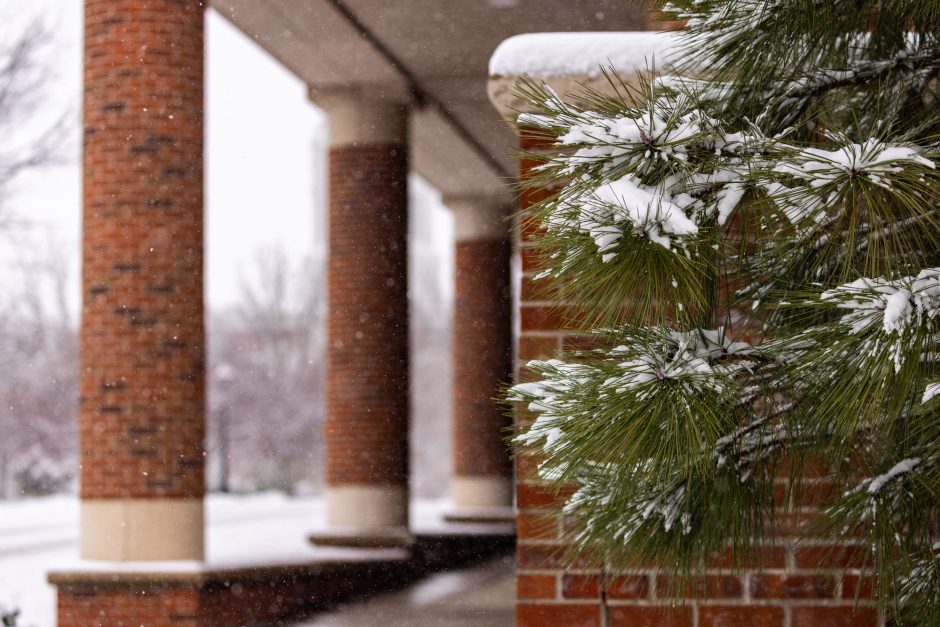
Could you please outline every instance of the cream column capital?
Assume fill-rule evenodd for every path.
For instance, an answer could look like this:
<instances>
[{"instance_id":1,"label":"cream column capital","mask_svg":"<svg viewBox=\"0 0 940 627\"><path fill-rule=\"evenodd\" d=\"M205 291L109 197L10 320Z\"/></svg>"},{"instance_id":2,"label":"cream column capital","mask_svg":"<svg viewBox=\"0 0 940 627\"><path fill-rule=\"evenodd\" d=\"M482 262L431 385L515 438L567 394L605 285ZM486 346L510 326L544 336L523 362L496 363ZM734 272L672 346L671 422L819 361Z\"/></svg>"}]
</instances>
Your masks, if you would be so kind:
<instances>
[{"instance_id":1,"label":"cream column capital","mask_svg":"<svg viewBox=\"0 0 940 627\"><path fill-rule=\"evenodd\" d=\"M444 195L443 203L453 211L455 223L454 229L456 241L465 241L503 238L510 235L512 225L510 218L512 207L504 195L465 194L467 195Z\"/></svg>"},{"instance_id":2,"label":"cream column capital","mask_svg":"<svg viewBox=\"0 0 940 627\"><path fill-rule=\"evenodd\" d=\"M318 106L325 110L329 119L329 147L353 144L384 143L406 144L408 140L408 118L413 99L407 91L396 85L372 84L363 83L346 86L313 87L309 88L309 98Z\"/></svg>"}]
</instances>

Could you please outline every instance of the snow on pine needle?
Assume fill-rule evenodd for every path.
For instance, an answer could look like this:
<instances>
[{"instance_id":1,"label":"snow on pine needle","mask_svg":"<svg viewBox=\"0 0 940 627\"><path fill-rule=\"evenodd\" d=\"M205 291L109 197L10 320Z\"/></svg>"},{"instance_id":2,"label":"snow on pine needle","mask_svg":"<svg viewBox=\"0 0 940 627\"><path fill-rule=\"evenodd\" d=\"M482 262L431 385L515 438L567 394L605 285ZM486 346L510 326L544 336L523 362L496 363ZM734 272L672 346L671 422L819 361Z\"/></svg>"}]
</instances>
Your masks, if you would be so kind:
<instances>
[{"instance_id":1,"label":"snow on pine needle","mask_svg":"<svg viewBox=\"0 0 940 627\"><path fill-rule=\"evenodd\" d=\"M922 461L921 457L914 457L902 460L893 466L886 472L880 475L871 478L865 481L863 486L870 497L878 497L887 484L898 481L915 470Z\"/></svg>"},{"instance_id":2,"label":"snow on pine needle","mask_svg":"<svg viewBox=\"0 0 940 627\"><path fill-rule=\"evenodd\" d=\"M719 469L713 452L720 441L735 440L726 444L727 455L738 459L739 447L749 434L735 434L730 408L741 404L744 395L736 381L739 375L757 369L763 358L750 344L733 340L723 329L697 329L683 333L668 328L622 328L605 330L602 336L612 346L589 353L590 361L533 360L526 365L541 378L511 387L509 399L523 403L536 417L532 424L515 439L526 447L540 446L548 456L538 473L546 481L573 483L580 488L568 500L565 512L585 514L582 540L609 533L619 542L629 543L642 527L645 531L638 538L655 531L691 533L695 516L691 511L704 505L688 500L689 473L677 472L676 462L691 450L699 450L698 469ZM667 464L652 461L650 452L659 445L664 432L675 434L663 452ZM638 483L625 480L624 469L633 477L649 476L650 486L643 492L631 493ZM612 510L625 505L632 512L628 518L606 520ZM730 472L748 472L758 463L729 465ZM601 453L595 447L602 437L613 443ZM747 450L740 446L742 455L758 455L755 443Z\"/></svg>"},{"instance_id":3,"label":"snow on pine needle","mask_svg":"<svg viewBox=\"0 0 940 627\"><path fill-rule=\"evenodd\" d=\"M923 149L915 146L892 145L876 138L871 138L861 144L849 141L843 137L832 134L831 138L839 147L834 150L828 150L812 147L802 147L773 168L775 172L790 175L804 181L813 188L820 188L840 183L848 178L864 177L876 185L890 188L892 175L913 170L918 173L925 168L929 170L935 169L934 161L923 156Z\"/></svg>"},{"instance_id":4,"label":"snow on pine needle","mask_svg":"<svg viewBox=\"0 0 940 627\"><path fill-rule=\"evenodd\" d=\"M694 93L683 89L657 88L646 82L636 93L632 104L597 101L597 109L582 109L566 103L548 86L529 79L519 89L540 105L540 113L520 115L519 124L553 142L552 152L531 155L540 161L529 184L535 187L558 181L567 182L556 194L534 208L527 220L546 234L539 243L544 269L539 278L563 279L555 283L564 291L569 279L598 277L598 289L574 290L561 298L591 302L602 321L605 313L612 316L624 301L633 301L640 312L666 307L699 308L704 304L704 281L716 262L717 229L726 224L748 189L749 159L766 149L767 140L758 132L729 132L702 111Z\"/></svg>"},{"instance_id":5,"label":"snow on pine needle","mask_svg":"<svg viewBox=\"0 0 940 627\"><path fill-rule=\"evenodd\" d=\"M772 136L748 121L731 130L702 109L708 102L695 91L697 83L676 81L673 88L649 81L634 89L632 104L598 100L596 110L579 108L564 102L549 86L529 80L521 90L541 106L541 113L520 115L519 124L552 139L555 149L532 157L542 160L531 183L535 188L548 182L567 181L560 191L536 207L526 219L546 234L539 242L544 271L537 278L557 278L563 300L591 302L596 312L611 313L626 300L636 302L639 310L660 313L666 307L687 311L703 306L708 279L725 260L731 218L751 192L766 201L773 211L744 213L742 220L756 219L761 229L749 237L765 246L747 260L731 259L731 263L746 263L755 275L816 279L845 276L860 265L869 270L892 271L924 261L922 251L936 241L929 229L940 228L940 216L922 207L939 181L933 158L937 150L875 135L860 143L834 131L820 131L832 147L805 146L792 141L787 129ZM750 294L751 300L763 300L773 285L765 283L762 294Z\"/></svg>"},{"instance_id":6,"label":"snow on pine needle","mask_svg":"<svg viewBox=\"0 0 940 627\"><path fill-rule=\"evenodd\" d=\"M528 410L540 415L528 430L517 437L518 441L530 446L543 441L546 452L564 444L564 422L574 422L570 412L591 411L594 395L599 401L628 394L641 401L653 401L658 394L700 396L711 394L730 397L734 375L756 365L748 356L754 354L753 348L745 342L734 341L725 335L724 329L701 329L685 332L663 329L621 329L614 332L617 339L629 341L607 349L597 349L592 355L595 359L602 356L604 362L594 364L568 363L556 359L531 361L526 365L544 378L537 381L517 384L510 389L510 400L528 403Z\"/></svg>"},{"instance_id":7,"label":"snow on pine needle","mask_svg":"<svg viewBox=\"0 0 940 627\"><path fill-rule=\"evenodd\" d=\"M909 570L900 576L898 582L898 624L920 624L929 625L940 624L940 574L940 540L935 540L930 549L917 556L911 563Z\"/></svg>"},{"instance_id":8,"label":"snow on pine needle","mask_svg":"<svg viewBox=\"0 0 940 627\"><path fill-rule=\"evenodd\" d=\"M539 466L539 478L560 485L573 485L577 488L567 499L562 513L577 521L570 525L574 545L588 548L601 541L634 556L666 541L678 551L692 541L702 541L700 523L704 517L747 517L747 511L727 507L727 498L769 499L765 482L754 481L756 476L765 476L787 435L776 422L786 409L765 405L760 419L744 429L738 428L734 408L750 411L754 388L742 385L741 375L758 371L768 359L750 344L735 340L722 328L678 332L670 328L621 328L604 330L598 337L611 345L582 355L583 361L531 360L526 366L541 378L512 387L509 397L536 415L534 420L515 440L526 447L540 447L547 457ZM713 479L718 476L734 478L719 485Z\"/></svg>"},{"instance_id":9,"label":"snow on pine needle","mask_svg":"<svg viewBox=\"0 0 940 627\"><path fill-rule=\"evenodd\" d=\"M719 198L718 223L724 224L742 194L743 161L736 154L747 139L742 133L724 133L718 122L703 114L688 94L667 90L661 96L650 91L648 104L617 114L604 114L592 111L579 111L565 104L545 85L530 84L529 88L544 96L544 114L521 114L518 124L550 132L561 150L540 166L541 175L570 179L545 221L548 228L574 228L592 236L605 262L616 257L616 242L622 236L646 237L668 250L690 255L685 241L697 235L700 224L715 219L715 206L708 207L706 190L723 191L726 185L734 191ZM705 154L709 163L698 163Z\"/></svg>"},{"instance_id":10,"label":"snow on pine needle","mask_svg":"<svg viewBox=\"0 0 940 627\"><path fill-rule=\"evenodd\" d=\"M805 301L802 306L847 312L825 325L808 329L801 333L801 338L813 342L804 346L804 355L818 348L821 337L829 336L841 341L841 351L829 341L828 355L848 353L847 358L870 361L863 372L872 373L881 371L886 363L890 363L896 376L910 359L919 362L922 351L930 351L940 330L937 315L940 310L940 268L928 268L913 276L892 279L864 277L822 292L817 301Z\"/></svg>"},{"instance_id":11,"label":"snow on pine needle","mask_svg":"<svg viewBox=\"0 0 940 627\"><path fill-rule=\"evenodd\" d=\"M594 240L602 259L606 263L616 256L617 243L627 229L629 234L636 237L644 237L670 251L676 246L684 250L683 237L696 235L699 227L687 216L683 206L695 201L690 197L664 194L657 188L639 184L628 176L604 184L589 195L579 196L577 213L580 230L589 234Z\"/></svg>"},{"instance_id":12,"label":"snow on pine needle","mask_svg":"<svg viewBox=\"0 0 940 627\"><path fill-rule=\"evenodd\" d=\"M915 555L920 553L923 547L935 544L932 552L936 552L933 527L925 531L909 529L903 513L935 497L932 486L938 478L940 456L924 446L906 452L910 456L890 462L890 467L865 469L863 474L868 474L858 484L824 509L822 520L836 533L866 539L876 560L897 559L897 551ZM913 584L914 580L909 580L901 585Z\"/></svg>"},{"instance_id":13,"label":"snow on pine needle","mask_svg":"<svg viewBox=\"0 0 940 627\"><path fill-rule=\"evenodd\" d=\"M616 492L609 489L608 485L618 479L613 466L593 465L593 475L606 476L607 480L581 485L568 500L564 508L566 515L584 515L583 528L575 539L589 542L592 535L601 534L608 536L615 542L627 548L642 531L689 536L693 531L693 506L685 484L677 477L659 484L645 492L632 495L629 512L611 519L609 513ZM642 469L637 469L637 475L642 474Z\"/></svg>"},{"instance_id":14,"label":"snow on pine needle","mask_svg":"<svg viewBox=\"0 0 940 627\"><path fill-rule=\"evenodd\" d=\"M933 382L926 385L923 394L921 398L921 404L925 404L929 403L940 394L940 382Z\"/></svg>"},{"instance_id":15,"label":"snow on pine needle","mask_svg":"<svg viewBox=\"0 0 940 627\"><path fill-rule=\"evenodd\" d=\"M831 303L839 309L850 310L850 314L842 315L841 322L852 335L868 330L872 325L879 326L885 334L901 334L908 326L931 321L940 311L940 268L930 268L921 271L916 277L905 277L895 280L862 278L823 292L820 297L822 303Z\"/></svg>"},{"instance_id":16,"label":"snow on pine needle","mask_svg":"<svg viewBox=\"0 0 940 627\"><path fill-rule=\"evenodd\" d=\"M764 342L760 349L786 365L780 375L780 386L789 390L802 424L820 437L835 438L835 445L864 431L884 424L887 416L905 416L930 399L929 379L936 377L940 330L940 268L927 268L915 275L896 278L861 278L817 292L791 293L794 302L779 305L781 309L793 312L791 320L825 320ZM863 404L848 402L847 396L867 399Z\"/></svg>"}]
</instances>

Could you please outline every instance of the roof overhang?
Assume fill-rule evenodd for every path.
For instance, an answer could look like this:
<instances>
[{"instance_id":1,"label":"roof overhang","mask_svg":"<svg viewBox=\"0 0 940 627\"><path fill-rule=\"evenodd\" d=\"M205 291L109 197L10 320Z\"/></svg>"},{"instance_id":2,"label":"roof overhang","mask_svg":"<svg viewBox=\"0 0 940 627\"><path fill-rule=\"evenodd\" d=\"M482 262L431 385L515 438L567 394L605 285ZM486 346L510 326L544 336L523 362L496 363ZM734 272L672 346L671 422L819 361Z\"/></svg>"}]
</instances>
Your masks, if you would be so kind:
<instances>
[{"instance_id":1,"label":"roof overhang","mask_svg":"<svg viewBox=\"0 0 940 627\"><path fill-rule=\"evenodd\" d=\"M469 196L475 194L511 197L505 185L515 179L517 167L511 154L516 143L511 129L503 123L487 97L488 64L491 54L503 40L525 31L616 31L645 28L648 19L644 9L628 9L622 0L389 0L209 0L212 7L238 27L309 86L315 99L317 90L361 85L381 85L382 89L416 103L411 122L412 167L447 196Z\"/></svg>"}]
</instances>

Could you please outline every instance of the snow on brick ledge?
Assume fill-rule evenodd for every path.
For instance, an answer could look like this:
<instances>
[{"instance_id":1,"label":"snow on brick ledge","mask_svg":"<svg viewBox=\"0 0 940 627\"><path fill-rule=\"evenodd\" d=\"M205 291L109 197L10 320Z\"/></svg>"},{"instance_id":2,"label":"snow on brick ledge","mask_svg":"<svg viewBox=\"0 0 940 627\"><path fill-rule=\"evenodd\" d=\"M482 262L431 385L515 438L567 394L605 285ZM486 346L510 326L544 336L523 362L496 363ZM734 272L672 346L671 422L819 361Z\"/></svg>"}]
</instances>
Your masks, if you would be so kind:
<instances>
[{"instance_id":1,"label":"snow on brick ledge","mask_svg":"<svg viewBox=\"0 0 940 627\"><path fill-rule=\"evenodd\" d=\"M601 73L601 68L612 66L623 73L663 66L668 63L670 50L677 41L676 34L668 32L639 31L635 32L582 32L536 33L518 35L505 40L497 48L490 59L489 73L492 78L528 75L543 78L567 76L598 77Z\"/></svg>"}]
</instances>

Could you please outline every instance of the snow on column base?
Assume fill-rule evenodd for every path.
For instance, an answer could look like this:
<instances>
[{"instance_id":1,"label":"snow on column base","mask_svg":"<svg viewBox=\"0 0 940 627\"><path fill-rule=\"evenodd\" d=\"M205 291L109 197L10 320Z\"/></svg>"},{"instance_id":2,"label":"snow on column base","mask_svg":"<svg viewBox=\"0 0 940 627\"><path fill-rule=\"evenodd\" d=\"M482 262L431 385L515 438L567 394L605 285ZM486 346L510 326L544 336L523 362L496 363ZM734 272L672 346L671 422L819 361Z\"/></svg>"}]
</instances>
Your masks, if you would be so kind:
<instances>
[{"instance_id":1,"label":"snow on column base","mask_svg":"<svg viewBox=\"0 0 940 627\"><path fill-rule=\"evenodd\" d=\"M81 532L80 555L84 559L115 561L204 560L204 507L202 498L139 499L82 499L80 509Z\"/></svg>"}]
</instances>

